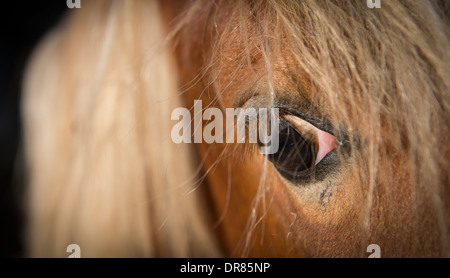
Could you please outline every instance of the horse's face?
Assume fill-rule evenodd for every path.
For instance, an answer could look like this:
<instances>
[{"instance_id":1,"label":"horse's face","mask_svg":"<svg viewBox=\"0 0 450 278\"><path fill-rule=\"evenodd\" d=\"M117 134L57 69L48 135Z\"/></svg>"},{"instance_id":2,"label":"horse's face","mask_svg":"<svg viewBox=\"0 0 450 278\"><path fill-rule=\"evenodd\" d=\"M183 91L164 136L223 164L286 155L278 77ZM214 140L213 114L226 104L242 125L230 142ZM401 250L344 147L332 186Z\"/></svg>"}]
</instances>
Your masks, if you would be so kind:
<instances>
[{"instance_id":1,"label":"horse's face","mask_svg":"<svg viewBox=\"0 0 450 278\"><path fill-rule=\"evenodd\" d=\"M354 116L343 122L335 111L337 102L342 110L353 108L345 104L352 95L324 93L318 84L312 80L308 70L299 65L295 50L291 49L287 39L279 38L276 51L270 47L271 40L263 41L260 34L265 27L248 20L244 40L240 29L229 27L241 24L239 13L228 13L232 4L221 3L219 8L205 7L201 17L194 19L181 36L186 42L178 53L184 85L196 79L196 74L202 78L187 90L186 99L189 106L196 99L203 99L203 107L214 106L222 109L234 107L279 107L282 115L279 120L306 138L307 144L315 144L315 157L319 149L326 149L320 161L300 170L286 173L286 168L291 169L306 154L292 146L290 137L280 137L280 147L285 154L269 159L260 153L258 148L247 144L244 148L234 144L196 144L197 149L204 162L203 168L213 200L217 224L226 249L231 255L268 256L368 256L366 249L369 244L379 244L383 256L411 256L438 255L441 240L437 234L437 220L428 204L424 202L420 210L416 209L416 183L407 152L393 146L389 139L391 130L382 118L376 131L369 123L372 119L364 106L348 113ZM374 152L380 162L374 174L372 165ZM305 121L311 123L314 127L308 127Z\"/></svg>"},{"instance_id":2,"label":"horse's face","mask_svg":"<svg viewBox=\"0 0 450 278\"><path fill-rule=\"evenodd\" d=\"M67 243L75 243L82 247L84 256L291 256L368 256L368 246L379 245L382 257L433 256L450 256L450 143L450 69L448 5L443 0L415 1L383 1L382 8L372 9L363 1L318 0L308 1L195 0L189 1L166 0L162 1L87 1L86 6L76 11L41 44L25 73L23 105L25 164L29 186L27 248L32 256L66 256ZM254 121L228 120L228 111L238 108L274 108L280 111L269 130L279 121L278 149L268 155L260 142L237 142L238 131L254 132ZM203 134L203 143L177 144L181 141L189 142L186 108L192 108L194 142ZM211 122L203 121L204 130L199 130L199 103L214 116ZM181 110L183 122L170 130L171 121ZM173 138L180 125L183 129L183 141ZM225 142L232 130L235 143L220 143L220 134ZM267 121L258 114L259 127ZM225 121L220 131L220 110ZM206 144L214 136L216 143ZM197 178L204 183L198 187Z\"/></svg>"}]
</instances>

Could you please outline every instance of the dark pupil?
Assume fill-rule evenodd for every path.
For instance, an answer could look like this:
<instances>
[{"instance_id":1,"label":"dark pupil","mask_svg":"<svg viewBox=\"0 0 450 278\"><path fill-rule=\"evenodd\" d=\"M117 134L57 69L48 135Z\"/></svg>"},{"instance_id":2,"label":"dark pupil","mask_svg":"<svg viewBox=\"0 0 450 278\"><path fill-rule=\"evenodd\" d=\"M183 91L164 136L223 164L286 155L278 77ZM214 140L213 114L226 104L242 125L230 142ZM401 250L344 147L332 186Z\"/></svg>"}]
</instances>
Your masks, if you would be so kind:
<instances>
[{"instance_id":1,"label":"dark pupil","mask_svg":"<svg viewBox=\"0 0 450 278\"><path fill-rule=\"evenodd\" d=\"M280 172L282 174L290 176L294 176L298 173L306 170L314 166L317 151L315 144L304 139L300 133L288 122L284 120L280 120L279 141L279 151L273 154L267 155L268 158Z\"/></svg>"}]
</instances>

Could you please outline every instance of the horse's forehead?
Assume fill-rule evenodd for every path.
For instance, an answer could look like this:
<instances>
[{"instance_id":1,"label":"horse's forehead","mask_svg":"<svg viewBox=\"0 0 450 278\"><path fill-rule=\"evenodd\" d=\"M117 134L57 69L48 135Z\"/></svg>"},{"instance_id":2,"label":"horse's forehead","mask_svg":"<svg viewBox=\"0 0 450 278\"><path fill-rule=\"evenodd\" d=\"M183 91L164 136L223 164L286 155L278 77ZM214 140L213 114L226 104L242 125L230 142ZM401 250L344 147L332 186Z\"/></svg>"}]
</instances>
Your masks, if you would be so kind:
<instances>
[{"instance_id":1,"label":"horse's forehead","mask_svg":"<svg viewBox=\"0 0 450 278\"><path fill-rule=\"evenodd\" d=\"M303 68L301 68L295 57L293 52L288 49L287 44L282 38L276 42L281 47L277 55L266 48L260 36L250 25L245 36L234 30L225 30L224 33L217 33L210 38L211 42L208 52L212 53L212 57L204 67L209 69L210 78L216 92L220 92L218 95L219 101L226 107L231 107L240 94L244 94L248 92L262 94L282 94L290 98L296 98L300 92L305 97L312 97L311 94L316 93L308 76ZM227 38L225 41L223 37Z\"/></svg>"}]
</instances>

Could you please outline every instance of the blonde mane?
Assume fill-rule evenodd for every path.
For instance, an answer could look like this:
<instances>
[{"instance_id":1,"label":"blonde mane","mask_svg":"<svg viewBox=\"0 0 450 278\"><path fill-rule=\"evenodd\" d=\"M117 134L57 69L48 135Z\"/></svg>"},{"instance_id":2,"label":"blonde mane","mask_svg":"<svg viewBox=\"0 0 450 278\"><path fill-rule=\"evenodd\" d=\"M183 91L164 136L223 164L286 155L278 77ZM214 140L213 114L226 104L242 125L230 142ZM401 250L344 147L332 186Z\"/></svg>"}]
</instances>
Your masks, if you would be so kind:
<instances>
[{"instance_id":1,"label":"blonde mane","mask_svg":"<svg viewBox=\"0 0 450 278\"><path fill-rule=\"evenodd\" d=\"M83 3L83 8L75 12L43 42L30 65L27 77L23 107L25 127L25 142L30 183L29 196L29 256L67 256L66 247L72 243L80 245L82 257L191 256L217 256L213 232L208 229L200 190L195 190L196 170L189 147L172 143L170 136L170 114L173 109L183 105L178 97L176 72L172 59L162 46L165 39L157 1L92 1Z\"/></svg>"}]
</instances>

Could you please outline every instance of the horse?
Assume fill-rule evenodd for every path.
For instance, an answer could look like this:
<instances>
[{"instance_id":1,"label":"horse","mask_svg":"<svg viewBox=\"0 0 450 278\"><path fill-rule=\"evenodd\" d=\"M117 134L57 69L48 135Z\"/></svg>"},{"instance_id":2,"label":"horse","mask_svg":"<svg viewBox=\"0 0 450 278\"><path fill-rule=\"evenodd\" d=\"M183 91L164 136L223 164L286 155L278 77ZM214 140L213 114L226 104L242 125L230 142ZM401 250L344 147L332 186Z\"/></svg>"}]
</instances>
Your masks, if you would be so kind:
<instances>
[{"instance_id":1,"label":"horse","mask_svg":"<svg viewBox=\"0 0 450 278\"><path fill-rule=\"evenodd\" d=\"M80 8L72 10L40 43L28 65L24 80L22 112L27 183L26 201L27 221L26 235L27 257L67 257L66 246L77 243L83 257L368 257L374 244L382 257L448 257L450 253L450 143L450 51L449 4L445 1L381 1L379 8L362 1L314 0L243 0L83 1ZM204 109L216 108L225 113L226 109L277 108L279 112L279 148L275 153L263 154L260 142L231 143L227 141L176 143L170 138L174 123L171 112L180 107L188 108L191 120L198 116L194 111L195 102L201 100ZM189 137L199 130L194 125ZM212 123L212 116L200 122ZM214 134L229 132L224 128Z\"/></svg>"}]
</instances>

